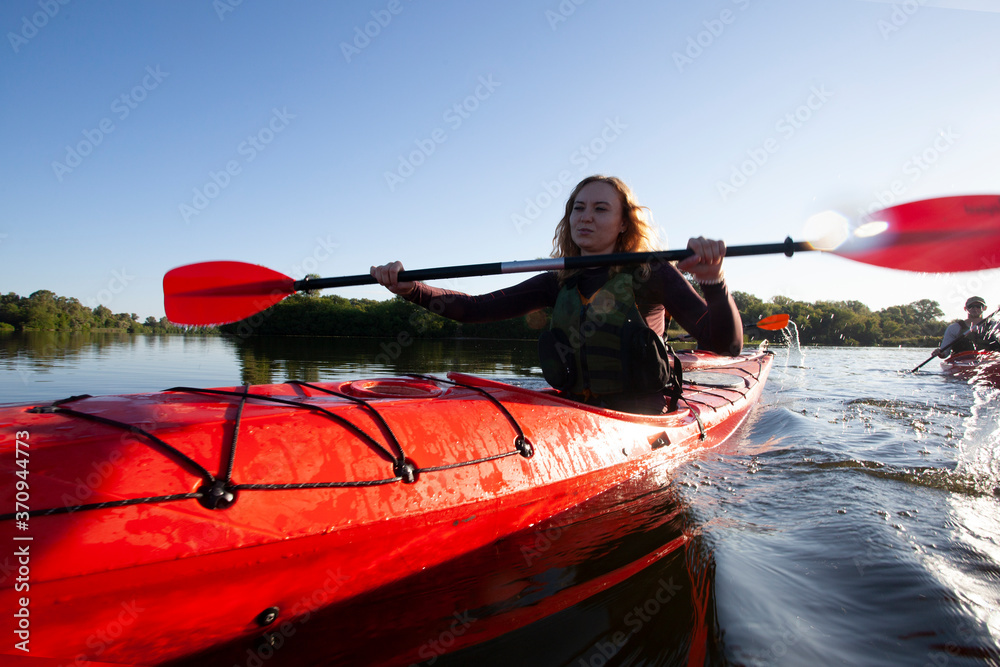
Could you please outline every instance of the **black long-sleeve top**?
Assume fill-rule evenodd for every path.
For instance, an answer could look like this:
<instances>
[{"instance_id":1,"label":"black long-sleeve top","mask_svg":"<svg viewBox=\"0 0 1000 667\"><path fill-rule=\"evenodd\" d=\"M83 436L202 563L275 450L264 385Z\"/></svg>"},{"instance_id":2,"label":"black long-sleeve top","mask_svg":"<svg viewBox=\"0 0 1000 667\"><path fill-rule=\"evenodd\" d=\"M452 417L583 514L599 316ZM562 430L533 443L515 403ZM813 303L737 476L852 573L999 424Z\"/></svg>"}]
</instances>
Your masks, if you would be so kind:
<instances>
[{"instance_id":1,"label":"black long-sleeve top","mask_svg":"<svg viewBox=\"0 0 1000 667\"><path fill-rule=\"evenodd\" d=\"M701 286L705 296L701 297L673 265L665 263L654 267L647 279L635 279L637 304L649 327L662 336L668 317L673 317L681 327L697 340L700 348L726 355L737 355L742 349L743 333L740 315L725 283ZM405 298L449 319L470 323L493 321L522 316L539 309L554 306L560 289L556 272L548 272L533 277L511 287L482 295L473 295L437 288L419 282ZM608 276L606 268L584 270L577 285L583 295L589 297L603 285Z\"/></svg>"}]
</instances>

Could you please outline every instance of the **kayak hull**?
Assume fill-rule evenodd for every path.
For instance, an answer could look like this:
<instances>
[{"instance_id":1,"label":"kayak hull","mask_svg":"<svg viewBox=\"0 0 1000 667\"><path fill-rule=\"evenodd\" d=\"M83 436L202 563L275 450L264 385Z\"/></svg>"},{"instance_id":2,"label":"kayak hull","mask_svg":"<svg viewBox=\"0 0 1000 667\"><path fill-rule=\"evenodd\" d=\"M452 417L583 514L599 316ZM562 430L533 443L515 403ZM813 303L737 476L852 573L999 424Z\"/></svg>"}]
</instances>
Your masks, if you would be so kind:
<instances>
[{"instance_id":1,"label":"kayak hull","mask_svg":"<svg viewBox=\"0 0 1000 667\"><path fill-rule=\"evenodd\" d=\"M991 385L995 387L1000 387L1000 352L986 351L971 351L952 354L941 362L943 372L954 377L973 383Z\"/></svg>"},{"instance_id":2,"label":"kayak hull","mask_svg":"<svg viewBox=\"0 0 1000 667\"><path fill-rule=\"evenodd\" d=\"M20 510L3 517L4 541L27 549L29 591L20 591L14 576L0 586L0 604L14 610L28 594L31 655L133 664L240 664L257 659L273 664L391 664L425 660L508 632L566 608L636 573L687 542L677 503L642 505L641 499L663 490L676 464L731 437L760 396L772 361L766 353L728 359L700 353L686 355L686 366L711 371L685 385L683 407L665 416L631 415L585 406L542 392L459 374L441 378L399 378L312 384L294 383L214 390L177 389L155 394L75 398L57 405L0 407L3 438L0 462L5 479L27 478L27 492L5 487L4 507ZM614 547L633 534L654 534L650 548L623 551Z\"/></svg>"}]
</instances>

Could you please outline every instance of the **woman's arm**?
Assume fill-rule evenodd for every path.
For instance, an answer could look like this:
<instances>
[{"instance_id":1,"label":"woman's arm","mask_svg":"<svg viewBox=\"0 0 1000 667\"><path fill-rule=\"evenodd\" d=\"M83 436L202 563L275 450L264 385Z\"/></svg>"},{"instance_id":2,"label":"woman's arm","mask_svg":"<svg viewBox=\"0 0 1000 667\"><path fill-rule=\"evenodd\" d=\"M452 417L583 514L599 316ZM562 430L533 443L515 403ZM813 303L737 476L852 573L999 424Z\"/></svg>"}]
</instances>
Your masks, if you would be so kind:
<instances>
[{"instance_id":1,"label":"woman's arm","mask_svg":"<svg viewBox=\"0 0 1000 667\"><path fill-rule=\"evenodd\" d=\"M677 320L678 324L698 341L699 348L725 355L735 356L742 351L743 337L742 321L737 307L730 294L724 279L716 284L702 285L704 299L672 264L663 264L655 268L644 291L646 302L662 303L672 317Z\"/></svg>"},{"instance_id":2,"label":"woman's arm","mask_svg":"<svg viewBox=\"0 0 1000 667\"><path fill-rule=\"evenodd\" d=\"M542 273L509 288L481 295L470 295L465 293L433 287L422 282L408 283L398 283L395 279L402 265L394 263L372 268L372 275L393 292L435 313L460 322L471 323L496 321L516 317L553 305L558 291L558 282L554 273Z\"/></svg>"}]
</instances>

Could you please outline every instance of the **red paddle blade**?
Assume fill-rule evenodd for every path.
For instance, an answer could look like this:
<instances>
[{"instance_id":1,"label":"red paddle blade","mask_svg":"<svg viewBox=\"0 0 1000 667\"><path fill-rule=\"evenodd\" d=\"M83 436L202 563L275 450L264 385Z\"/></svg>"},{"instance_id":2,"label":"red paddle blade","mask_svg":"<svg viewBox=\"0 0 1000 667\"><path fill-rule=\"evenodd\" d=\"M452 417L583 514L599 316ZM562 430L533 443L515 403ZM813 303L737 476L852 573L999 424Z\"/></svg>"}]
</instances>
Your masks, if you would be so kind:
<instances>
[{"instance_id":1,"label":"red paddle blade","mask_svg":"<svg viewBox=\"0 0 1000 667\"><path fill-rule=\"evenodd\" d=\"M888 208L870 215L871 221L858 228L850 239L835 249L833 253L852 260L889 268L921 272L947 273L985 270L1000 266L1000 195L972 195L947 197L916 201Z\"/></svg>"},{"instance_id":2,"label":"red paddle blade","mask_svg":"<svg viewBox=\"0 0 1000 667\"><path fill-rule=\"evenodd\" d=\"M293 279L270 269L258 265L231 261L213 261L182 266L171 270L165 274L163 282L165 311L168 319L173 323L187 325L211 325L235 322L261 311L280 301L295 291Z\"/></svg>"},{"instance_id":3,"label":"red paddle blade","mask_svg":"<svg viewBox=\"0 0 1000 667\"><path fill-rule=\"evenodd\" d=\"M756 328L764 330L780 330L785 328L789 325L790 316L787 314L777 314L763 318L753 325Z\"/></svg>"}]
</instances>

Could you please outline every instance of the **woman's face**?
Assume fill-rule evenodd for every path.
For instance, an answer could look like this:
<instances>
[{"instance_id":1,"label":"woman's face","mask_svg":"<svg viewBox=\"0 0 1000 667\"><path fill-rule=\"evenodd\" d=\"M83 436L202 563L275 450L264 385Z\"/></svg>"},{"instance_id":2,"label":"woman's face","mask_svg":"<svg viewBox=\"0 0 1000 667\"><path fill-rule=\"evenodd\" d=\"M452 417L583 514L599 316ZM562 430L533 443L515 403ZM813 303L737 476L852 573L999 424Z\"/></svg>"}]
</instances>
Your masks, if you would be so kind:
<instances>
[{"instance_id":1,"label":"woman's face","mask_svg":"<svg viewBox=\"0 0 1000 667\"><path fill-rule=\"evenodd\" d=\"M614 187L602 181L593 181L582 188L576 196L570 216L571 240L581 249L581 255L609 254L614 252L619 235L624 229L624 224L620 196Z\"/></svg>"}]
</instances>

